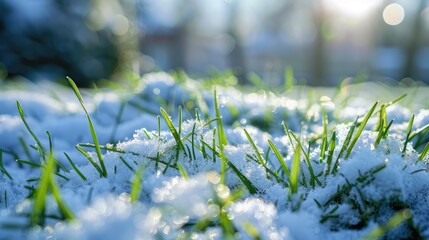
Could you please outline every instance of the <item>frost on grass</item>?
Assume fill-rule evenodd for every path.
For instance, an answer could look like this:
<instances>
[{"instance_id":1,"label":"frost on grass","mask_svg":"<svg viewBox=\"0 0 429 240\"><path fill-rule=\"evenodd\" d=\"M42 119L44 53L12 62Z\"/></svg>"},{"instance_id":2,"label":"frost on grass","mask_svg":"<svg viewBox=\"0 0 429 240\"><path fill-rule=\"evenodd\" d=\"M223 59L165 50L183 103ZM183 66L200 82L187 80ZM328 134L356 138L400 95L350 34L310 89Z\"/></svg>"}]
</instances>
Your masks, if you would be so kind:
<instances>
[{"instance_id":1,"label":"frost on grass","mask_svg":"<svg viewBox=\"0 0 429 240\"><path fill-rule=\"evenodd\" d=\"M83 94L104 154L101 163L95 151L87 120L71 91L58 88L59 96L53 98L51 93L9 90L2 92L0 115L0 238L13 239L221 239L229 238L246 239L354 239L372 235L378 226L385 230L381 234L388 239L409 238L429 238L429 208L427 204L429 192L428 156L421 155L426 144L429 120L427 106L416 103L410 106L399 102L386 108L386 119L376 110L355 140L362 119L376 99L370 99L367 92L361 92L362 97L353 97L348 93L350 86L315 97L315 90L303 88L281 95L266 92L248 93L225 87L218 87L218 106L214 103L212 91L196 81L184 78L176 79L165 73L145 75L134 90L127 93L116 91ZM59 185L61 203L50 189L44 199L45 204L42 226L31 224L29 217L35 209L35 195L39 186L40 176L50 147L46 131L50 131L53 141L52 151L57 161L57 169L53 177ZM27 123L38 141L29 133L16 109L16 99L21 103ZM228 144L221 148L218 121L222 121ZM66 221L61 211L62 204L67 206L75 216L76 220ZM394 215L409 208L410 216L404 216L391 228ZM216 119L213 111L218 107L223 119ZM160 106L171 116L160 116ZM415 113L414 124L409 127L409 119ZM83 155L74 148L80 146L87 154ZM395 120L385 134L386 125L391 120ZM226 172L222 173L222 160L227 165ZM386 100L385 104L398 97L399 93ZM268 140L279 150L275 153ZM404 148L409 128L410 138ZM102 174L102 163L107 174ZM291 189L292 183L296 185L296 190ZM171 130L170 121L176 130Z\"/></svg>"}]
</instances>

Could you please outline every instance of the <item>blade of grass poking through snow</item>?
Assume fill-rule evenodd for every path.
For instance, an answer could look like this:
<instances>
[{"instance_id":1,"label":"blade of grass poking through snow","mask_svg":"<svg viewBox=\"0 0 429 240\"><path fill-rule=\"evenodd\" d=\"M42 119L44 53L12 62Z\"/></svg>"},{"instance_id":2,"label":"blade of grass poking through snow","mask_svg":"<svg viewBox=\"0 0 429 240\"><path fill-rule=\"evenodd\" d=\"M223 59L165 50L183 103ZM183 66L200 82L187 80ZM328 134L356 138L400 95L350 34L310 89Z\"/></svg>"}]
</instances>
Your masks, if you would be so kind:
<instances>
[{"instance_id":1,"label":"blade of grass poking through snow","mask_svg":"<svg viewBox=\"0 0 429 240\"><path fill-rule=\"evenodd\" d=\"M72 167L75 171L81 178L82 180L86 181L87 179L77 167L75 164L68 155L68 154L64 152L64 154Z\"/></svg>"},{"instance_id":2,"label":"blade of grass poking through snow","mask_svg":"<svg viewBox=\"0 0 429 240\"><path fill-rule=\"evenodd\" d=\"M92 158L85 150L78 145L76 145L75 148L87 158L94 167L100 174L100 176L103 176L103 172L102 170Z\"/></svg>"},{"instance_id":3,"label":"blade of grass poking through snow","mask_svg":"<svg viewBox=\"0 0 429 240\"><path fill-rule=\"evenodd\" d=\"M293 132L289 130L290 134L298 144L297 148L301 149L302 153L304 154L304 158L310 174L310 184L313 189L314 189L316 182L321 186L322 184L315 174L313 169L312 164L310 160L309 153L304 149L300 140Z\"/></svg>"},{"instance_id":4,"label":"blade of grass poking through snow","mask_svg":"<svg viewBox=\"0 0 429 240\"><path fill-rule=\"evenodd\" d=\"M294 151L294 155L292 164L290 181L291 187L290 185L291 192L292 194L296 194L298 191L299 182L300 164L300 153L301 151L299 143L298 145Z\"/></svg>"},{"instance_id":5,"label":"blade of grass poking through snow","mask_svg":"<svg viewBox=\"0 0 429 240\"><path fill-rule=\"evenodd\" d=\"M100 146L96 132L93 124L89 114L85 106L84 100L83 99L80 93L78 88L74 82L70 77L66 77L67 80L69 84L72 88L82 107L86 115L88 122L92 138L94 142L95 147L97 156L100 163L101 168L101 172L100 172L102 177L107 177L107 170L106 170Z\"/></svg>"},{"instance_id":6,"label":"blade of grass poking through snow","mask_svg":"<svg viewBox=\"0 0 429 240\"><path fill-rule=\"evenodd\" d=\"M133 202L139 200L141 191L141 186L144 168L143 166L139 168L135 173L132 180L131 186L130 201Z\"/></svg>"},{"instance_id":7,"label":"blade of grass poking through snow","mask_svg":"<svg viewBox=\"0 0 429 240\"><path fill-rule=\"evenodd\" d=\"M33 203L32 211L30 215L30 223L33 225L37 225L41 226L44 225L46 215L45 217L46 199L50 188L60 211L64 218L70 220L75 219L73 214L62 200L61 198L59 189L55 181L54 175L56 167L56 161L53 155L52 143L49 137L50 145L50 149L46 164L44 168L41 168L41 174L39 184L35 192Z\"/></svg>"},{"instance_id":8,"label":"blade of grass poking through snow","mask_svg":"<svg viewBox=\"0 0 429 240\"><path fill-rule=\"evenodd\" d=\"M178 131L179 136L181 135L182 129L182 122L183 120L182 113L183 115L182 111L182 107L180 106L178 106Z\"/></svg>"},{"instance_id":9,"label":"blade of grass poking through snow","mask_svg":"<svg viewBox=\"0 0 429 240\"><path fill-rule=\"evenodd\" d=\"M409 209L405 209L400 211L395 214L384 224L378 226L368 234L362 238L359 239L362 240L373 240L382 238L386 233L395 229L401 225L401 224L410 219L411 219L412 215L410 210Z\"/></svg>"},{"instance_id":10,"label":"blade of grass poking through snow","mask_svg":"<svg viewBox=\"0 0 429 240\"><path fill-rule=\"evenodd\" d=\"M268 140L268 143L270 147L273 151L277 158L280 164L288 179L290 182L291 175L290 171L287 165L286 165L284 160L279 150L278 149L271 140Z\"/></svg>"},{"instance_id":11,"label":"blade of grass poking through snow","mask_svg":"<svg viewBox=\"0 0 429 240\"><path fill-rule=\"evenodd\" d=\"M334 152L336 144L336 133L337 132L333 131L330 141L329 140L328 153L326 167L325 172L325 176L328 176L331 170L331 166Z\"/></svg>"},{"instance_id":12,"label":"blade of grass poking through snow","mask_svg":"<svg viewBox=\"0 0 429 240\"><path fill-rule=\"evenodd\" d=\"M3 152L1 148L0 150L0 168L1 172L7 176L10 180L14 180L13 179L9 173L5 168L3 163L3 159L2 156Z\"/></svg>"},{"instance_id":13,"label":"blade of grass poking through snow","mask_svg":"<svg viewBox=\"0 0 429 240\"><path fill-rule=\"evenodd\" d=\"M319 147L321 148L320 153L319 161L321 162L324 160L325 156L326 149L328 144L328 118L325 107L323 105L322 107L322 114L323 124L322 145Z\"/></svg>"},{"instance_id":14,"label":"blade of grass poking through snow","mask_svg":"<svg viewBox=\"0 0 429 240\"><path fill-rule=\"evenodd\" d=\"M427 153L429 150L429 141L425 146L423 150L422 151L419 156L418 161L422 161L427 154Z\"/></svg>"},{"instance_id":15,"label":"blade of grass poking through snow","mask_svg":"<svg viewBox=\"0 0 429 240\"><path fill-rule=\"evenodd\" d=\"M241 181L249 191L249 193L253 194L257 194L258 192L258 190L246 176L242 174L238 168L233 164L229 161L228 160L228 165L236 174Z\"/></svg>"},{"instance_id":16,"label":"blade of grass poking through snow","mask_svg":"<svg viewBox=\"0 0 429 240\"><path fill-rule=\"evenodd\" d=\"M34 133L28 124L25 118L24 112L20 103L17 100L17 108L20 116L27 130L35 141L36 141L36 148L40 155L41 155L42 159L45 157L46 153L46 152L37 136Z\"/></svg>"},{"instance_id":17,"label":"blade of grass poking through snow","mask_svg":"<svg viewBox=\"0 0 429 240\"><path fill-rule=\"evenodd\" d=\"M349 144L352 136L356 127L358 118L356 118L355 122L351 125L349 130L344 141L339 153L337 157L334 165L332 169L332 174L335 174L339 166L339 160Z\"/></svg>"},{"instance_id":18,"label":"blade of grass poking through snow","mask_svg":"<svg viewBox=\"0 0 429 240\"><path fill-rule=\"evenodd\" d=\"M223 184L225 184L226 180L226 176L227 160L224 150L224 146L228 144L221 116L220 111L216 89L215 86L213 92L214 101L215 113L215 117L219 119L217 122L217 126L218 140L220 155L221 162L220 175L221 181L219 181Z\"/></svg>"},{"instance_id":19,"label":"blade of grass poking through snow","mask_svg":"<svg viewBox=\"0 0 429 240\"><path fill-rule=\"evenodd\" d=\"M248 140L254 151L258 161L261 165L265 168L266 172L273 176L275 179L276 177L277 182L282 183L284 183L283 182L277 173L276 173L270 169L269 169L264 160L252 138L251 138L246 129L243 129Z\"/></svg>"},{"instance_id":20,"label":"blade of grass poking through snow","mask_svg":"<svg viewBox=\"0 0 429 240\"><path fill-rule=\"evenodd\" d=\"M356 133L351 141L349 146L348 147L347 152L345 158L347 159L350 155L359 137L363 131L369 119L373 113L378 103L378 100L372 107L367 114L361 123Z\"/></svg>"},{"instance_id":21,"label":"blade of grass poking through snow","mask_svg":"<svg viewBox=\"0 0 429 240\"><path fill-rule=\"evenodd\" d=\"M388 127L384 127L384 130L378 134L376 139L375 144L374 142L375 148L380 143L381 139L386 139L388 135L388 132L391 126L392 126L393 120L391 120L387 126Z\"/></svg>"},{"instance_id":22,"label":"blade of grass poking through snow","mask_svg":"<svg viewBox=\"0 0 429 240\"><path fill-rule=\"evenodd\" d=\"M177 131L169 116L165 110L164 110L161 106L160 111L167 125L175 140L178 146L178 148L183 150L184 152L185 150L185 149L181 138L179 133Z\"/></svg>"},{"instance_id":23,"label":"blade of grass poking through snow","mask_svg":"<svg viewBox=\"0 0 429 240\"><path fill-rule=\"evenodd\" d=\"M404 145L402 150L402 154L404 154L406 150L406 147L408 143L410 140L410 136L412 129L414 118L414 114L413 114L410 119L408 124L407 131L406 140L405 138Z\"/></svg>"},{"instance_id":24,"label":"blade of grass poking through snow","mask_svg":"<svg viewBox=\"0 0 429 240\"><path fill-rule=\"evenodd\" d=\"M180 174L183 178L187 180L189 179L189 175L188 174L184 168L179 162L177 165L177 166Z\"/></svg>"}]
</instances>

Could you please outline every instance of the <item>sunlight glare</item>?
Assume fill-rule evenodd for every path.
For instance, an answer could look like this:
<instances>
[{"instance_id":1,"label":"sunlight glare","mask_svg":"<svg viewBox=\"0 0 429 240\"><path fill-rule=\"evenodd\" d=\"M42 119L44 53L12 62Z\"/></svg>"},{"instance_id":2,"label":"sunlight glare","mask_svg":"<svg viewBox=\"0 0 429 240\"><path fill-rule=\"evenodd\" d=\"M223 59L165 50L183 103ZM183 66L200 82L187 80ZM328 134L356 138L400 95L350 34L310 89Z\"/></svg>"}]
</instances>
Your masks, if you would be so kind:
<instances>
[{"instance_id":1,"label":"sunlight glare","mask_svg":"<svg viewBox=\"0 0 429 240\"><path fill-rule=\"evenodd\" d=\"M341 15L352 18L363 18L376 8L377 8L382 1L380 0L365 1L363 0L324 0L324 1L326 8L330 9L336 12Z\"/></svg>"},{"instance_id":2,"label":"sunlight glare","mask_svg":"<svg viewBox=\"0 0 429 240\"><path fill-rule=\"evenodd\" d=\"M389 4L383 11L383 20L384 20L386 24L394 26L400 24L403 20L405 16L405 13L403 8L400 4L394 3L393 4Z\"/></svg>"}]
</instances>

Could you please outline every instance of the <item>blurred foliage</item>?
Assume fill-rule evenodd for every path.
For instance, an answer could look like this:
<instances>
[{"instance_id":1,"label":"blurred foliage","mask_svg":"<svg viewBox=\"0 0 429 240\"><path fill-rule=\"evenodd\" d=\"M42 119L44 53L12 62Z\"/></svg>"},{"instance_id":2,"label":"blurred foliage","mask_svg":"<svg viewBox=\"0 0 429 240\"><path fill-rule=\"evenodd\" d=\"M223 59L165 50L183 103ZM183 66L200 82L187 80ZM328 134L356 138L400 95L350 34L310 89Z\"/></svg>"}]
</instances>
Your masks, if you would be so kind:
<instances>
[{"instance_id":1,"label":"blurred foliage","mask_svg":"<svg viewBox=\"0 0 429 240\"><path fill-rule=\"evenodd\" d=\"M65 0L21 1L1 0L0 5L0 59L0 66L7 70L8 77L23 76L32 80L51 79L62 79L66 76L70 76L81 86L88 86L93 82L102 79L111 78L114 73L119 70L124 57L123 53L129 45L124 44L121 38L124 34L118 34L118 27L114 25L110 27L99 27L95 29L89 15L97 5L97 1L71 0Z\"/></svg>"}]
</instances>

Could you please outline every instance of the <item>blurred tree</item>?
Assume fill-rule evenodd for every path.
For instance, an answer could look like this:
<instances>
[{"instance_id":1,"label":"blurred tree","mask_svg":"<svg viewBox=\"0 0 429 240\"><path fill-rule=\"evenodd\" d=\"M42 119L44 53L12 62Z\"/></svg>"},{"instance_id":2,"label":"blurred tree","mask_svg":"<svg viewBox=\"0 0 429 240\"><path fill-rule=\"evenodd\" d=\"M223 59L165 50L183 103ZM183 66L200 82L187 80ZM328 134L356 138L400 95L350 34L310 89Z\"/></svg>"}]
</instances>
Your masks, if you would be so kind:
<instances>
[{"instance_id":1,"label":"blurred tree","mask_svg":"<svg viewBox=\"0 0 429 240\"><path fill-rule=\"evenodd\" d=\"M31 80L46 79L51 80L62 79L67 75L71 77L81 86L88 86L92 82L102 79L111 77L119 67L124 46L118 39L123 29L114 21L107 27L96 29L88 22L88 14L94 6L93 1L77 0L59 0L25 1L1 0L0 5L0 58L0 63L5 66L10 76L21 75Z\"/></svg>"},{"instance_id":2,"label":"blurred tree","mask_svg":"<svg viewBox=\"0 0 429 240\"><path fill-rule=\"evenodd\" d=\"M429 0L420 0L414 16L412 28L412 33L409 37L408 43L406 47L406 57L404 69L402 74L402 78L410 77L417 79L416 72L417 74L416 63L416 57L417 53L421 46L422 35L424 30L424 20L421 14L427 5Z\"/></svg>"}]
</instances>

